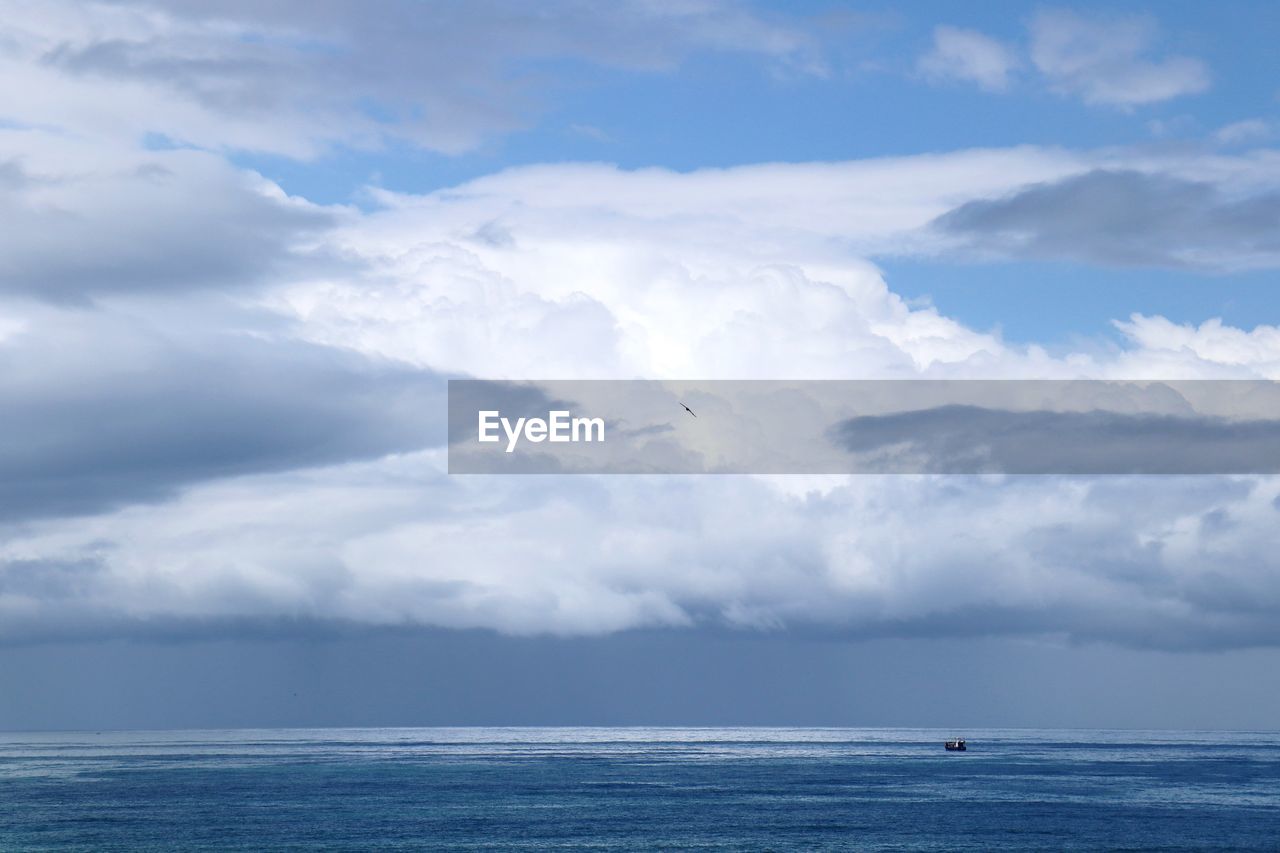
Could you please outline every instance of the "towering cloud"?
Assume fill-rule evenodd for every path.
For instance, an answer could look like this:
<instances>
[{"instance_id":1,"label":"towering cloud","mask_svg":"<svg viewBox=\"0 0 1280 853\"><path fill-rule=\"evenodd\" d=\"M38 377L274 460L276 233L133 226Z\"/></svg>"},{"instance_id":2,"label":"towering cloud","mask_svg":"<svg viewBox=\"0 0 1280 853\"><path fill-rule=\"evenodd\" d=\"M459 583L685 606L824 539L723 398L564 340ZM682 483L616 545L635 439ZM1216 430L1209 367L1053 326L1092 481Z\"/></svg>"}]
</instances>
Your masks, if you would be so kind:
<instances>
[{"instance_id":1,"label":"towering cloud","mask_svg":"<svg viewBox=\"0 0 1280 853\"><path fill-rule=\"evenodd\" d=\"M884 258L1051 257L1105 263L1232 269L1274 266L1278 163L1273 155L1024 146L830 162L673 169L566 163L508 168L421 194L368 189L358 207L314 204L245 167L244 151L304 159L381 146L461 153L531 120L567 65L663 72L693 57L746 56L771 73L819 76L827 70L809 28L729 3L562 5L535 14L526 4L382 4L382 15L349 3L68 3L8 4L0 64L0 411L0 638L7 642L112 634L182 636L400 625L591 635L642 627L817 631L852 636L1044 635L1173 648L1275 644L1280 583L1266 567L1273 551L1280 483L1259 477L1158 480L931 478L484 479L445 476L442 376L703 378L1241 376L1280 378L1278 330L1131 316L1114 347L1017 344L898 294L877 264ZM1209 74L1196 59L1155 54L1148 27L1046 12L1033 23L1032 61L1057 89L1093 103L1131 107L1205 90ZM1013 58L974 31L941 29L927 70L1001 88Z\"/></svg>"}]
</instances>

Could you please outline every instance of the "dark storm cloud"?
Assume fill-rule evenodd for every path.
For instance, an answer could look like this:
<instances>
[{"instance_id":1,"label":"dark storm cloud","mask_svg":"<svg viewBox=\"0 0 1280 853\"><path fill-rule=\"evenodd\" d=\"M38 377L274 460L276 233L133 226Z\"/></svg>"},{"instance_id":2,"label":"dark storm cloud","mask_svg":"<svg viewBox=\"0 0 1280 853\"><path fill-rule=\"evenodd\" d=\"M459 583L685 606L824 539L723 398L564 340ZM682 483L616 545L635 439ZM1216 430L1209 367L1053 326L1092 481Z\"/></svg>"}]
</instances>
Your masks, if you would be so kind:
<instances>
[{"instance_id":1,"label":"dark storm cloud","mask_svg":"<svg viewBox=\"0 0 1280 853\"><path fill-rule=\"evenodd\" d=\"M1004 199L969 201L935 220L934 227L952 236L963 238L977 251L1021 258L1063 259L1118 266L1148 266L1218 270L1280 265L1280 193L1272 191L1243 198L1229 198L1212 184L1163 175L1127 170L1097 170L1051 183L1036 184Z\"/></svg>"},{"instance_id":2,"label":"dark storm cloud","mask_svg":"<svg viewBox=\"0 0 1280 853\"><path fill-rule=\"evenodd\" d=\"M34 297L53 302L85 303L103 295L133 292L177 293L194 289L238 288L287 279L323 262L330 274L351 262L311 247L335 222L334 212L269 194L253 177L208 154L170 151L134 156L79 174L34 173L14 160L0 166L0 215L7 226L0 230L0 292Z\"/></svg>"},{"instance_id":3,"label":"dark storm cloud","mask_svg":"<svg viewBox=\"0 0 1280 853\"><path fill-rule=\"evenodd\" d=\"M89 332L87 349L79 352L71 335L10 341L0 349L0 519L20 519L96 512L129 503L162 499L184 485L214 477L279 470L366 458L444 443L444 382L431 373L367 360L361 356L298 342L270 342L245 336L207 336L195 341L158 340L122 342L120 330L105 330L100 323Z\"/></svg>"},{"instance_id":4,"label":"dark storm cloud","mask_svg":"<svg viewBox=\"0 0 1280 853\"><path fill-rule=\"evenodd\" d=\"M1093 411L1085 412L1013 411L961 405L950 405L916 411L850 418L833 427L833 437L846 451L881 458L884 469L896 472L1044 474L1196 474L1275 473L1280 470L1280 420L1231 421L1223 419ZM879 470L874 459L868 461L869 470Z\"/></svg>"}]
</instances>

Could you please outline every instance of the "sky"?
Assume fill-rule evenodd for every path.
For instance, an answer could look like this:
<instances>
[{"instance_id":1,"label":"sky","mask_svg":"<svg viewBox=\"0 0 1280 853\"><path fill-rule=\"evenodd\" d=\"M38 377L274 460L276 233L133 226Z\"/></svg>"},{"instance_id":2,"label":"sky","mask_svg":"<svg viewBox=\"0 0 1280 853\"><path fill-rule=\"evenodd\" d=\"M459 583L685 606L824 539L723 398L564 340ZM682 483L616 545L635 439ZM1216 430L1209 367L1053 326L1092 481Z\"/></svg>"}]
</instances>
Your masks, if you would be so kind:
<instances>
[{"instance_id":1,"label":"sky","mask_svg":"<svg viewBox=\"0 0 1280 853\"><path fill-rule=\"evenodd\" d=\"M444 2L0 1L0 728L164 728L247 725L729 724L1275 728L1280 717L1279 478L1264 476L1107 477L1017 476L449 476L446 466L446 379L1280 379L1280 81L1274 56L1280 13L1271 2L1027 3Z\"/></svg>"}]
</instances>

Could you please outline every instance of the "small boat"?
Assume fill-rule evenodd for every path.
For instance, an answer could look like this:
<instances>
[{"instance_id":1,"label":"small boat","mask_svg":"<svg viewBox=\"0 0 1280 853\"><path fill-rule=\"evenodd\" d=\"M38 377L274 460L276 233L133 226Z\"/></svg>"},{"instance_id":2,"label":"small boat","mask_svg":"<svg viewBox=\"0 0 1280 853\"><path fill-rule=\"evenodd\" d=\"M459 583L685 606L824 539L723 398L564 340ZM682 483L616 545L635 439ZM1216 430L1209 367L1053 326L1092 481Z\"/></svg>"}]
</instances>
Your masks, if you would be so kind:
<instances>
[{"instance_id":1,"label":"small boat","mask_svg":"<svg viewBox=\"0 0 1280 853\"><path fill-rule=\"evenodd\" d=\"M948 751L966 751L967 749L965 739L953 739L945 742L945 749Z\"/></svg>"}]
</instances>

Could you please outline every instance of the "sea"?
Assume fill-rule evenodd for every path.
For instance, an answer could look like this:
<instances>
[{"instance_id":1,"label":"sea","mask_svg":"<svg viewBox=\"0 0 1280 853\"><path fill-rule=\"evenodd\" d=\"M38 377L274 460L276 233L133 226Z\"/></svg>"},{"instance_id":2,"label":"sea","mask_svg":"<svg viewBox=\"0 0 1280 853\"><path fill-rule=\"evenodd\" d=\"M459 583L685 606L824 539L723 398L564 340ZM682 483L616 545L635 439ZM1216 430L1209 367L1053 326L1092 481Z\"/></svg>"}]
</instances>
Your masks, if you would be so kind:
<instances>
[{"instance_id":1,"label":"sea","mask_svg":"<svg viewBox=\"0 0 1280 853\"><path fill-rule=\"evenodd\" d=\"M1137 850L1280 850L1280 733L990 729L963 730L802 728L383 728L132 732L0 733L0 851L544 850L866 850L870 851ZM954 735L967 738L967 752L945 752L943 742Z\"/></svg>"}]
</instances>

